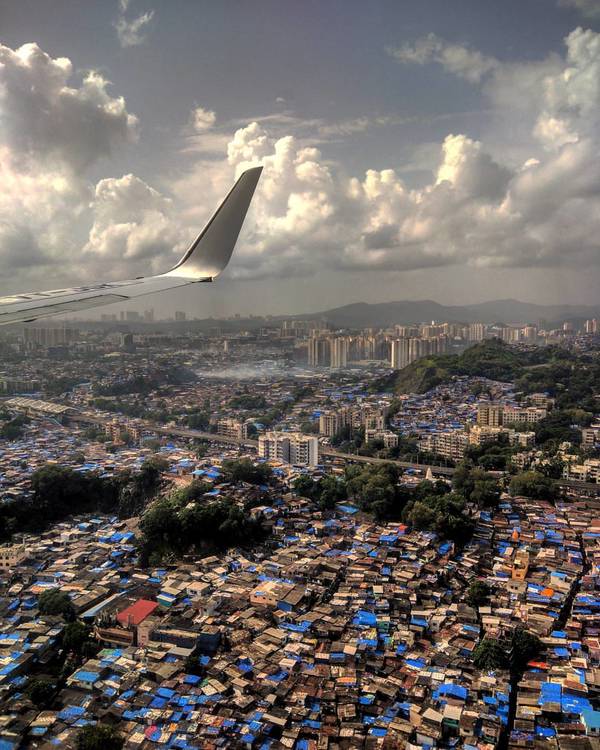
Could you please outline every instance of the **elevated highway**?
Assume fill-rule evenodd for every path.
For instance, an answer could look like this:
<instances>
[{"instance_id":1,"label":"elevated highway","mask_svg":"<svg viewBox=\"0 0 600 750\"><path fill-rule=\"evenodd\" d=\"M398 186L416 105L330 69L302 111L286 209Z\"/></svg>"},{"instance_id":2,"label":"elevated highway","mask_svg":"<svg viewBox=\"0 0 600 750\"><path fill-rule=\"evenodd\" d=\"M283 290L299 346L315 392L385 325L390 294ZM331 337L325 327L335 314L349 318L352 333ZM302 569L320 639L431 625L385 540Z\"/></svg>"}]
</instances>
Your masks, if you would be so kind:
<instances>
[{"instance_id":1,"label":"elevated highway","mask_svg":"<svg viewBox=\"0 0 600 750\"><path fill-rule=\"evenodd\" d=\"M384 459L340 452L326 446L320 446L319 454L327 458L339 460L349 463L359 463L378 464L391 463L403 469L421 470L424 474L430 469L434 477L446 478L451 476L455 473L455 469L450 467L389 459ZM180 437L191 439L205 440L224 445L235 445L257 450L258 446L257 440L225 436L193 429L174 426L157 426L144 423L146 429L160 435ZM600 485L576 480L557 479L557 484L567 490L577 490L590 495L600 496ZM70 416L72 420L97 424L105 424L111 421L110 418L84 413Z\"/></svg>"}]
</instances>

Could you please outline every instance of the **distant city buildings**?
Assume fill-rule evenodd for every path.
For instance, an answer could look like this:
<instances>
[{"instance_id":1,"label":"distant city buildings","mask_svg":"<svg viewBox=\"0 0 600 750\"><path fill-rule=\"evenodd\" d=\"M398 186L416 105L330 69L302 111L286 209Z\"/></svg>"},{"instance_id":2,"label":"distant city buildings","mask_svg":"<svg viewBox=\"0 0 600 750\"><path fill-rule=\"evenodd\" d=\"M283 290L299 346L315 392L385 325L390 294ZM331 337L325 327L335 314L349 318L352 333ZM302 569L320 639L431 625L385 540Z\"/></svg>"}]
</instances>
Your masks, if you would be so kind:
<instances>
[{"instance_id":1,"label":"distant city buildings","mask_svg":"<svg viewBox=\"0 0 600 750\"><path fill-rule=\"evenodd\" d=\"M590 319L585 321L585 325L584 327L585 333L590 334L597 334L599 331L599 324L597 319Z\"/></svg>"},{"instance_id":2,"label":"distant city buildings","mask_svg":"<svg viewBox=\"0 0 600 750\"><path fill-rule=\"evenodd\" d=\"M80 330L62 326L60 327L24 327L23 332L23 339L26 345L37 345L43 347L52 347L64 345L75 341L79 338Z\"/></svg>"},{"instance_id":3,"label":"distant city buildings","mask_svg":"<svg viewBox=\"0 0 600 750\"><path fill-rule=\"evenodd\" d=\"M432 355L445 353L448 348L448 339L444 336L436 336L432 338L418 337L399 338L391 341L390 365L394 369L402 369L418 359Z\"/></svg>"}]
</instances>

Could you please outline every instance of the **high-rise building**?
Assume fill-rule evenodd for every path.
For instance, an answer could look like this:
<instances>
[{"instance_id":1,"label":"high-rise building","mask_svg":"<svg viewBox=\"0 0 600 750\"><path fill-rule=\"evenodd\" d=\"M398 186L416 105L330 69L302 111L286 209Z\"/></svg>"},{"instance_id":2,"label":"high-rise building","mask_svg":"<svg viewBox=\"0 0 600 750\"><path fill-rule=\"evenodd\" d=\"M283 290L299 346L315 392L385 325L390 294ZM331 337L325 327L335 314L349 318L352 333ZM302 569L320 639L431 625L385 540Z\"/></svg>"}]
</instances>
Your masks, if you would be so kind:
<instances>
[{"instance_id":1,"label":"high-rise building","mask_svg":"<svg viewBox=\"0 0 600 750\"><path fill-rule=\"evenodd\" d=\"M330 340L330 368L335 369L345 368L347 364L348 354L348 339L345 337L336 337L331 339Z\"/></svg>"},{"instance_id":2,"label":"high-rise building","mask_svg":"<svg viewBox=\"0 0 600 750\"><path fill-rule=\"evenodd\" d=\"M259 456L268 460L276 460L293 465L308 466L316 466L318 462L319 445L317 437L296 433L278 432L272 431L259 436L258 452Z\"/></svg>"},{"instance_id":3,"label":"high-rise building","mask_svg":"<svg viewBox=\"0 0 600 750\"><path fill-rule=\"evenodd\" d=\"M509 406L508 405L504 407L503 414L503 425L516 424L534 424L544 419L547 415L547 409L533 406L524 408Z\"/></svg>"},{"instance_id":4,"label":"high-rise building","mask_svg":"<svg viewBox=\"0 0 600 750\"><path fill-rule=\"evenodd\" d=\"M528 325L523 327L521 331L523 340L527 341L532 342L536 340L538 335L538 330L536 326Z\"/></svg>"},{"instance_id":5,"label":"high-rise building","mask_svg":"<svg viewBox=\"0 0 600 750\"><path fill-rule=\"evenodd\" d=\"M328 339L315 335L308 340L308 363L310 367L327 366L330 362L330 345Z\"/></svg>"},{"instance_id":6,"label":"high-rise building","mask_svg":"<svg viewBox=\"0 0 600 750\"><path fill-rule=\"evenodd\" d=\"M228 418L224 418L217 421L217 434L231 438L238 439L243 439L243 423L238 420Z\"/></svg>"},{"instance_id":7,"label":"high-rise building","mask_svg":"<svg viewBox=\"0 0 600 750\"><path fill-rule=\"evenodd\" d=\"M329 437L332 437L338 433L340 428L338 415L334 412L325 412L320 415L319 420L319 434Z\"/></svg>"},{"instance_id":8,"label":"high-rise building","mask_svg":"<svg viewBox=\"0 0 600 750\"><path fill-rule=\"evenodd\" d=\"M520 329L512 327L502 327L499 332L500 338L507 343L515 343L519 341L521 334Z\"/></svg>"},{"instance_id":9,"label":"high-rise building","mask_svg":"<svg viewBox=\"0 0 600 750\"><path fill-rule=\"evenodd\" d=\"M469 341L482 341L485 337L487 330L486 325L482 323L471 323L468 328L468 337Z\"/></svg>"},{"instance_id":10,"label":"high-rise building","mask_svg":"<svg viewBox=\"0 0 600 750\"><path fill-rule=\"evenodd\" d=\"M33 343L45 347L51 347L64 345L76 341L80 334L79 330L65 327L54 327L50 328L36 327L31 328L25 327L23 333L23 338L26 343Z\"/></svg>"},{"instance_id":11,"label":"high-rise building","mask_svg":"<svg viewBox=\"0 0 600 750\"><path fill-rule=\"evenodd\" d=\"M175 314L175 320L180 322L186 320L186 313L183 311L176 311Z\"/></svg>"},{"instance_id":12,"label":"high-rise building","mask_svg":"<svg viewBox=\"0 0 600 750\"><path fill-rule=\"evenodd\" d=\"M409 353L409 338L400 338L392 341L391 346L391 360L390 364L393 369L401 369L407 366L410 362Z\"/></svg>"},{"instance_id":13,"label":"high-rise building","mask_svg":"<svg viewBox=\"0 0 600 750\"><path fill-rule=\"evenodd\" d=\"M589 319L585 321L585 332L588 334L594 334L598 333L599 328L597 319Z\"/></svg>"},{"instance_id":14,"label":"high-rise building","mask_svg":"<svg viewBox=\"0 0 600 750\"><path fill-rule=\"evenodd\" d=\"M437 454L455 461L460 461L464 456L469 445L469 439L467 433L462 430L450 430L444 432L428 433L419 439L418 444L421 451Z\"/></svg>"}]
</instances>

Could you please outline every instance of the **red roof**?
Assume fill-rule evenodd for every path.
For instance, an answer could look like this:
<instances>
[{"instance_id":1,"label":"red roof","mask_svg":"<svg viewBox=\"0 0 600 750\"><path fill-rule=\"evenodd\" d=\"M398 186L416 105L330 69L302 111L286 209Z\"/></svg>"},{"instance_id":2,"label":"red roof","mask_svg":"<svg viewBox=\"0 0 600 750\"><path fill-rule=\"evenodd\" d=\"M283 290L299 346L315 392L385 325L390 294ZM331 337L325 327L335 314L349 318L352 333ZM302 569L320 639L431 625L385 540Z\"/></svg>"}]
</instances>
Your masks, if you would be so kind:
<instances>
[{"instance_id":1,"label":"red roof","mask_svg":"<svg viewBox=\"0 0 600 750\"><path fill-rule=\"evenodd\" d=\"M130 625L137 626L151 614L158 606L157 602L141 599L136 602L117 614L117 619L122 625L126 626Z\"/></svg>"}]
</instances>

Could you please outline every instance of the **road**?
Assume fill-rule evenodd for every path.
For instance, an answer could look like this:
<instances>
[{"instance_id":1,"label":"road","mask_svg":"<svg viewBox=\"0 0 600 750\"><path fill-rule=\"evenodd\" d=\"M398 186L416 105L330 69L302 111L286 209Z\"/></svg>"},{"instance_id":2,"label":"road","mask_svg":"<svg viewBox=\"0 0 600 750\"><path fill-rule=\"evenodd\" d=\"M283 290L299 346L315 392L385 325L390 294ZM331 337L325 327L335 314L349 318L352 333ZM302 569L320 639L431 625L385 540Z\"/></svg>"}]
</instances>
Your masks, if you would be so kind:
<instances>
[{"instance_id":1,"label":"road","mask_svg":"<svg viewBox=\"0 0 600 750\"><path fill-rule=\"evenodd\" d=\"M419 470L426 473L429 468L434 476L447 477L454 475L455 469L450 467L409 462L343 453L324 446L319 446L319 454L328 458L338 459L351 463L367 463L376 464L391 463L403 469L410 469ZM236 445L256 450L258 446L257 440L224 436L188 428L173 426L160 427L146 423L145 427L150 431L163 435L211 441L227 445ZM584 490L593 494L600 495L600 485L576 480L562 480L556 481L562 488ZM71 417L75 420L103 425L113 419L87 413Z\"/></svg>"}]
</instances>

